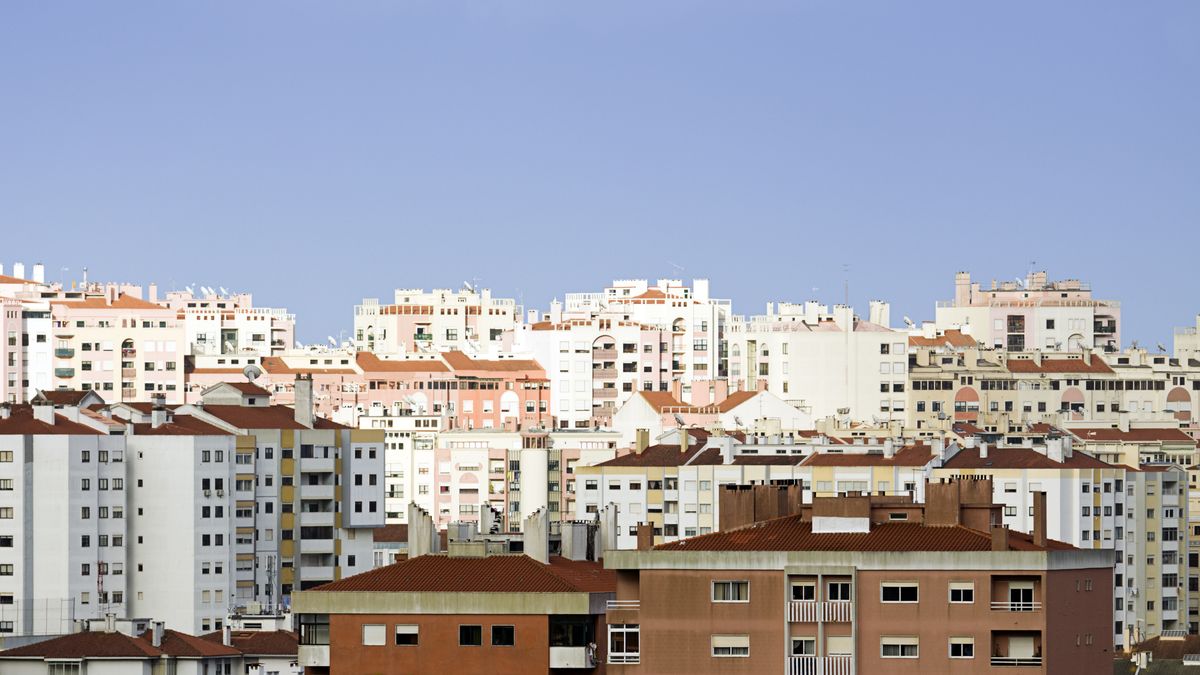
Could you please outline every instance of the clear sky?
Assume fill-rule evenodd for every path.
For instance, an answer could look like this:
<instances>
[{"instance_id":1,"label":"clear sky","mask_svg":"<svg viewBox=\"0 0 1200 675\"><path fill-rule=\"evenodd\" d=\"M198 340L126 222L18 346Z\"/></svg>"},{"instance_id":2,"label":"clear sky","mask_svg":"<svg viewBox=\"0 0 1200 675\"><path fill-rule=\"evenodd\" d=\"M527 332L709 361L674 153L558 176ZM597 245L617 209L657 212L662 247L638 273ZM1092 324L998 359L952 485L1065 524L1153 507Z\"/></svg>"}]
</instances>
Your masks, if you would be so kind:
<instances>
[{"instance_id":1,"label":"clear sky","mask_svg":"<svg viewBox=\"0 0 1200 675\"><path fill-rule=\"evenodd\" d=\"M188 2L62 2L9 0L0 4L0 261L45 261L50 277L76 278L85 264L95 279L224 286L297 311L301 338L313 342L352 324L352 305L363 297L389 298L394 286L456 286L469 279L538 308L565 291L598 290L614 277L704 277L742 313L758 313L769 300L842 300L843 265L849 265L851 299L865 314L867 298L889 299L895 317L932 318L934 300L951 297L953 272L967 268L983 279L1023 276L1033 262L1052 276L1089 279L1100 296L1122 300L1126 339L1169 342L1172 326L1192 324L1200 303L1200 2L1049 2L655 1L251 0Z\"/></svg>"}]
</instances>

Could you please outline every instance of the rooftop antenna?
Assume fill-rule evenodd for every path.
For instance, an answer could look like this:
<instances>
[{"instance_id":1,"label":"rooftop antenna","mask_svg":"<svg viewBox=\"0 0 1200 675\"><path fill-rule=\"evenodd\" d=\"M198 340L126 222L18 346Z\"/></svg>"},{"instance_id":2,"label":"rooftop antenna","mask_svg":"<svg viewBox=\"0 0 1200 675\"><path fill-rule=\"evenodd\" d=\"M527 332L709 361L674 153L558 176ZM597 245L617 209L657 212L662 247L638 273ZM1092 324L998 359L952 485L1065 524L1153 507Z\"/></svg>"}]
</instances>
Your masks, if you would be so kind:
<instances>
[{"instance_id":1,"label":"rooftop antenna","mask_svg":"<svg viewBox=\"0 0 1200 675\"><path fill-rule=\"evenodd\" d=\"M82 269L82 284L84 289L86 289L88 284L88 269L85 265Z\"/></svg>"},{"instance_id":2,"label":"rooftop antenna","mask_svg":"<svg viewBox=\"0 0 1200 675\"><path fill-rule=\"evenodd\" d=\"M1139 341L1134 339L1131 343L1131 347L1134 351L1135 350L1139 349Z\"/></svg>"},{"instance_id":3,"label":"rooftop antenna","mask_svg":"<svg viewBox=\"0 0 1200 675\"><path fill-rule=\"evenodd\" d=\"M685 268L684 267L673 262L669 260L667 262L669 266L671 266L677 274L678 273L683 272Z\"/></svg>"},{"instance_id":4,"label":"rooftop antenna","mask_svg":"<svg viewBox=\"0 0 1200 675\"><path fill-rule=\"evenodd\" d=\"M1161 343L1157 343L1157 349L1161 352L1165 353L1168 349L1160 342Z\"/></svg>"},{"instance_id":5,"label":"rooftop antenna","mask_svg":"<svg viewBox=\"0 0 1200 675\"><path fill-rule=\"evenodd\" d=\"M849 306L849 280L850 266L847 262L842 264L842 269L844 277L844 305Z\"/></svg>"}]
</instances>

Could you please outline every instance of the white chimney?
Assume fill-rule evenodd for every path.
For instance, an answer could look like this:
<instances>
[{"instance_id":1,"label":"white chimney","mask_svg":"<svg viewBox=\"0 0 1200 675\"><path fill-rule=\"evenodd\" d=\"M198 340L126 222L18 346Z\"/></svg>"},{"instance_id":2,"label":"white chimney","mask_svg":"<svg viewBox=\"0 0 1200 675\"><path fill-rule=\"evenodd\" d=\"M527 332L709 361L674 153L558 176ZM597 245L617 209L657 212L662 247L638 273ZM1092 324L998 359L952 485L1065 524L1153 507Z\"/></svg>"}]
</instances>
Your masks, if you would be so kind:
<instances>
[{"instance_id":1,"label":"white chimney","mask_svg":"<svg viewBox=\"0 0 1200 675\"><path fill-rule=\"evenodd\" d=\"M895 453L895 445L893 439L888 438L883 441L883 453L884 457L890 459L894 457Z\"/></svg>"},{"instance_id":2,"label":"white chimney","mask_svg":"<svg viewBox=\"0 0 1200 675\"><path fill-rule=\"evenodd\" d=\"M37 420L46 424L53 425L55 422L55 409L52 403L47 402L43 403L32 403L33 417Z\"/></svg>"},{"instance_id":3,"label":"white chimney","mask_svg":"<svg viewBox=\"0 0 1200 675\"><path fill-rule=\"evenodd\" d=\"M113 613L106 613L104 616L104 632L108 633L112 633L116 632L116 615Z\"/></svg>"},{"instance_id":4,"label":"white chimney","mask_svg":"<svg viewBox=\"0 0 1200 675\"><path fill-rule=\"evenodd\" d=\"M11 418L11 413L12 407L10 403L6 402L0 404L0 420L5 420Z\"/></svg>"},{"instance_id":5,"label":"white chimney","mask_svg":"<svg viewBox=\"0 0 1200 675\"><path fill-rule=\"evenodd\" d=\"M945 459L945 452L946 448L944 439L940 437L930 439L930 445L932 453L939 459Z\"/></svg>"},{"instance_id":6,"label":"white chimney","mask_svg":"<svg viewBox=\"0 0 1200 675\"><path fill-rule=\"evenodd\" d=\"M25 279L25 267L23 263L19 262L13 264L13 276L20 279Z\"/></svg>"},{"instance_id":7,"label":"white chimney","mask_svg":"<svg viewBox=\"0 0 1200 675\"><path fill-rule=\"evenodd\" d=\"M1073 438L1070 436L1065 436L1063 439L1063 454L1064 460L1071 458L1073 453Z\"/></svg>"},{"instance_id":8,"label":"white chimney","mask_svg":"<svg viewBox=\"0 0 1200 675\"><path fill-rule=\"evenodd\" d=\"M32 268L32 280L38 283L45 283L45 265L39 262L34 264Z\"/></svg>"},{"instance_id":9,"label":"white chimney","mask_svg":"<svg viewBox=\"0 0 1200 675\"><path fill-rule=\"evenodd\" d=\"M151 642L152 646L159 648L161 647L164 633L164 621L154 621L152 624L152 631Z\"/></svg>"},{"instance_id":10,"label":"white chimney","mask_svg":"<svg viewBox=\"0 0 1200 675\"><path fill-rule=\"evenodd\" d=\"M963 447L968 449L975 448L977 444L978 440L977 436L971 435L963 438Z\"/></svg>"},{"instance_id":11,"label":"white chimney","mask_svg":"<svg viewBox=\"0 0 1200 675\"><path fill-rule=\"evenodd\" d=\"M978 448L979 446L979 455L980 459L986 459L988 456L988 444L985 442L980 442Z\"/></svg>"},{"instance_id":12,"label":"white chimney","mask_svg":"<svg viewBox=\"0 0 1200 675\"><path fill-rule=\"evenodd\" d=\"M1048 438L1046 441L1046 456L1053 461L1061 463L1064 458L1063 447L1064 443L1062 438Z\"/></svg>"},{"instance_id":13,"label":"white chimney","mask_svg":"<svg viewBox=\"0 0 1200 675\"><path fill-rule=\"evenodd\" d=\"M307 428L313 428L314 421L313 404L313 383L311 375L297 375L294 386L294 420Z\"/></svg>"},{"instance_id":14,"label":"white chimney","mask_svg":"<svg viewBox=\"0 0 1200 675\"><path fill-rule=\"evenodd\" d=\"M226 646L232 646L232 627L228 623L223 627L222 638L222 643Z\"/></svg>"}]
</instances>

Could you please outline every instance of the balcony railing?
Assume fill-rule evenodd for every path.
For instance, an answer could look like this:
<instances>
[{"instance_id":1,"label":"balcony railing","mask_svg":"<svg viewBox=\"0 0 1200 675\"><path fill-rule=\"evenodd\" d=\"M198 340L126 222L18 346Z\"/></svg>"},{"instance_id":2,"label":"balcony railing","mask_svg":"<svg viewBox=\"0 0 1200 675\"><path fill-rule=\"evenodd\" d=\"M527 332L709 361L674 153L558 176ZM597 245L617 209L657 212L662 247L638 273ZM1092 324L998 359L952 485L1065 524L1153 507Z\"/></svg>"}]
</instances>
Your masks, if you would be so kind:
<instances>
[{"instance_id":1,"label":"balcony railing","mask_svg":"<svg viewBox=\"0 0 1200 675\"><path fill-rule=\"evenodd\" d=\"M1040 611L1042 607L1042 602L1000 602L992 601L990 609L1000 611L1023 612Z\"/></svg>"},{"instance_id":2,"label":"balcony railing","mask_svg":"<svg viewBox=\"0 0 1200 675\"><path fill-rule=\"evenodd\" d=\"M850 675L853 671L853 661L851 656L829 656L825 657L807 656L788 657L787 666L787 675Z\"/></svg>"},{"instance_id":3,"label":"balcony railing","mask_svg":"<svg viewBox=\"0 0 1200 675\"><path fill-rule=\"evenodd\" d=\"M834 622L848 623L853 621L853 606L851 602L831 601L789 601L788 606L788 621L795 623Z\"/></svg>"},{"instance_id":4,"label":"balcony railing","mask_svg":"<svg viewBox=\"0 0 1200 675\"><path fill-rule=\"evenodd\" d=\"M618 392L616 388L598 388L593 390L593 399L616 399Z\"/></svg>"},{"instance_id":5,"label":"balcony railing","mask_svg":"<svg viewBox=\"0 0 1200 675\"><path fill-rule=\"evenodd\" d=\"M605 349L601 348L592 350L592 357L593 361L614 361L617 357L617 352L615 348L611 349Z\"/></svg>"},{"instance_id":6,"label":"balcony railing","mask_svg":"<svg viewBox=\"0 0 1200 675\"><path fill-rule=\"evenodd\" d=\"M62 378L69 378L74 377L75 373L75 368L55 368L54 373L55 377Z\"/></svg>"},{"instance_id":7,"label":"balcony railing","mask_svg":"<svg viewBox=\"0 0 1200 675\"><path fill-rule=\"evenodd\" d=\"M608 610L640 610L640 600L608 600L606 608Z\"/></svg>"},{"instance_id":8,"label":"balcony railing","mask_svg":"<svg viewBox=\"0 0 1200 675\"><path fill-rule=\"evenodd\" d=\"M616 379L618 374L617 370L614 368L597 368L592 371L594 379Z\"/></svg>"},{"instance_id":9,"label":"balcony railing","mask_svg":"<svg viewBox=\"0 0 1200 675\"><path fill-rule=\"evenodd\" d=\"M72 348L55 348L54 353L55 357L62 358L72 358L75 354L75 350Z\"/></svg>"},{"instance_id":10,"label":"balcony railing","mask_svg":"<svg viewBox=\"0 0 1200 675\"><path fill-rule=\"evenodd\" d=\"M1042 657L1015 657L993 656L990 663L994 667L1040 667L1042 664Z\"/></svg>"},{"instance_id":11,"label":"balcony railing","mask_svg":"<svg viewBox=\"0 0 1200 675\"><path fill-rule=\"evenodd\" d=\"M609 653L607 660L609 664L640 664L640 654L636 653L623 653L619 654L615 653Z\"/></svg>"}]
</instances>

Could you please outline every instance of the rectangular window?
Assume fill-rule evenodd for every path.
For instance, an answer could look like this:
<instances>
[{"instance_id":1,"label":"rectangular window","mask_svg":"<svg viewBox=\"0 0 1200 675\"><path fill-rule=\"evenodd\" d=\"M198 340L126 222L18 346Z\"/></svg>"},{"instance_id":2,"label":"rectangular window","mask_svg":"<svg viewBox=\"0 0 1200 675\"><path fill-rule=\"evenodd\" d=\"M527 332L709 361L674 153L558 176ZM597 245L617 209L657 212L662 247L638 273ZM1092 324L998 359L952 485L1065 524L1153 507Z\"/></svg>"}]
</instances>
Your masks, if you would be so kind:
<instances>
[{"instance_id":1,"label":"rectangular window","mask_svg":"<svg viewBox=\"0 0 1200 675\"><path fill-rule=\"evenodd\" d=\"M885 582L881 584L881 602L886 603L914 603L918 602L918 584L914 582Z\"/></svg>"},{"instance_id":2,"label":"rectangular window","mask_svg":"<svg viewBox=\"0 0 1200 675\"><path fill-rule=\"evenodd\" d=\"M827 584L827 599L836 602L847 602L851 601L851 584L847 581L834 581Z\"/></svg>"},{"instance_id":3,"label":"rectangular window","mask_svg":"<svg viewBox=\"0 0 1200 675\"><path fill-rule=\"evenodd\" d=\"M809 582L794 583L791 587L791 599L795 601L815 601L815 583Z\"/></svg>"},{"instance_id":4,"label":"rectangular window","mask_svg":"<svg viewBox=\"0 0 1200 675\"><path fill-rule=\"evenodd\" d=\"M608 662L615 664L635 664L640 662L640 624L610 624L608 628L609 636Z\"/></svg>"},{"instance_id":5,"label":"rectangular window","mask_svg":"<svg viewBox=\"0 0 1200 675\"><path fill-rule=\"evenodd\" d=\"M711 635L711 641L712 657L748 657L750 653L750 641L748 635Z\"/></svg>"},{"instance_id":6,"label":"rectangular window","mask_svg":"<svg viewBox=\"0 0 1200 675\"><path fill-rule=\"evenodd\" d=\"M398 646L417 646L419 639L419 627L415 624L398 624L395 628L395 644Z\"/></svg>"},{"instance_id":7,"label":"rectangular window","mask_svg":"<svg viewBox=\"0 0 1200 675\"><path fill-rule=\"evenodd\" d=\"M511 625L493 625L491 629L491 642L492 646L515 646L515 627Z\"/></svg>"},{"instance_id":8,"label":"rectangular window","mask_svg":"<svg viewBox=\"0 0 1200 675\"><path fill-rule=\"evenodd\" d=\"M362 644L365 646L381 646L385 645L385 624L362 624Z\"/></svg>"},{"instance_id":9,"label":"rectangular window","mask_svg":"<svg viewBox=\"0 0 1200 675\"><path fill-rule=\"evenodd\" d=\"M970 659L974 658L974 638L970 637L951 637L949 640L949 657L953 659Z\"/></svg>"},{"instance_id":10,"label":"rectangular window","mask_svg":"<svg viewBox=\"0 0 1200 675\"><path fill-rule=\"evenodd\" d=\"M482 646L482 626L478 625L460 625L459 630L459 642L460 646Z\"/></svg>"},{"instance_id":11,"label":"rectangular window","mask_svg":"<svg viewBox=\"0 0 1200 675\"><path fill-rule=\"evenodd\" d=\"M792 638L792 645L791 656L816 656L816 640L812 637L800 637L796 638Z\"/></svg>"},{"instance_id":12,"label":"rectangular window","mask_svg":"<svg viewBox=\"0 0 1200 675\"><path fill-rule=\"evenodd\" d=\"M974 602L974 582L951 582L949 586L949 602L959 604L966 604Z\"/></svg>"},{"instance_id":13,"label":"rectangular window","mask_svg":"<svg viewBox=\"0 0 1200 675\"><path fill-rule=\"evenodd\" d=\"M712 602L749 602L749 581L714 581L712 585Z\"/></svg>"},{"instance_id":14,"label":"rectangular window","mask_svg":"<svg viewBox=\"0 0 1200 675\"><path fill-rule=\"evenodd\" d=\"M919 639L915 636L911 637L881 637L881 658L918 658L919 654Z\"/></svg>"}]
</instances>

